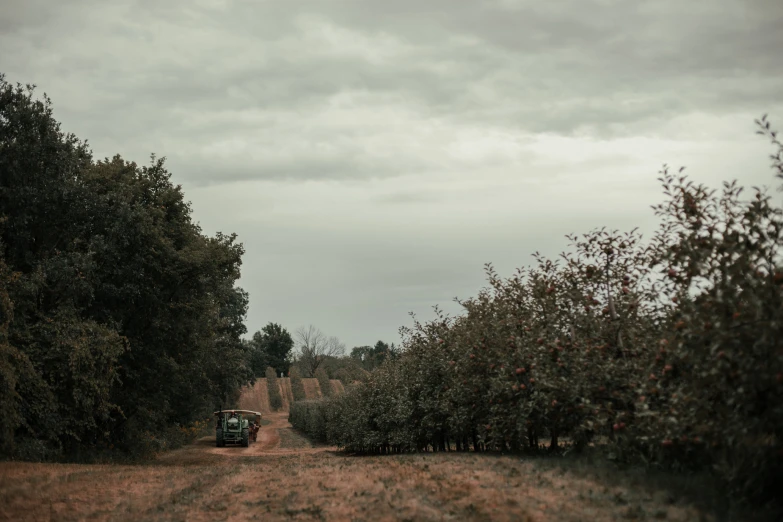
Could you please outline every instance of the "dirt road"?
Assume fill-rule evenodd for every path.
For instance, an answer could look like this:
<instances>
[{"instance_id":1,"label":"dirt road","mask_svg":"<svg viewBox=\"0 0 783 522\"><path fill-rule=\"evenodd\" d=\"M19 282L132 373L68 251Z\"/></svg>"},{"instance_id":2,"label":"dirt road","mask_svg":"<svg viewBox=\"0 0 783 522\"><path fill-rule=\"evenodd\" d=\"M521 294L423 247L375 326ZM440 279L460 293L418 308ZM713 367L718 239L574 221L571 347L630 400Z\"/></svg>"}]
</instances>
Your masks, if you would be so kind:
<instances>
[{"instance_id":1,"label":"dirt road","mask_svg":"<svg viewBox=\"0 0 783 522\"><path fill-rule=\"evenodd\" d=\"M221 448L215 447L215 437L206 437L197 441L195 445L204 448L203 452L210 454L239 458L263 456L334 452L336 448L322 446L318 447L313 446L310 441L297 433L291 426L287 419L288 413L270 413L263 418L270 423L260 428L256 442L252 442L248 448L244 448L237 446L229 446ZM158 460L162 461L172 460L178 461L184 453L195 448L189 447L182 450L167 454Z\"/></svg>"},{"instance_id":2,"label":"dirt road","mask_svg":"<svg viewBox=\"0 0 783 522\"><path fill-rule=\"evenodd\" d=\"M585 474L510 456L447 453L377 457L353 457L340 454L328 447L316 447L292 430L284 413L265 416L271 423L260 430L258 440L248 448L235 447L215 448L214 437L205 437L184 448L167 453L151 463L136 466L11 463L0 463L0 520L119 520L239 521L244 520L317 520L336 521L415 520L582 521L662 519L687 521L704 520L693 508L674 502L669 493L650 490L634 483L586 478Z\"/></svg>"}]
</instances>

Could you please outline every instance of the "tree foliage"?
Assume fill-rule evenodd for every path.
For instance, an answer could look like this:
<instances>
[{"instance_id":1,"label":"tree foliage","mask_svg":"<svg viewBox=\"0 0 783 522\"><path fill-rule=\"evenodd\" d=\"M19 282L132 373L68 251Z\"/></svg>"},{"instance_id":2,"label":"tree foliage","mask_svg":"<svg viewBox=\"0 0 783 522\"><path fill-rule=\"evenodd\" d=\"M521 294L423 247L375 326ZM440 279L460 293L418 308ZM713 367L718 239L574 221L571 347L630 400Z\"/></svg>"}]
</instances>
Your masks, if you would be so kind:
<instances>
[{"instance_id":1,"label":"tree foliage","mask_svg":"<svg viewBox=\"0 0 783 522\"><path fill-rule=\"evenodd\" d=\"M244 249L234 235L205 236L191 218L181 187L173 185L163 160L153 157L149 165L141 166L118 157L94 162L86 143L61 131L47 96L35 100L33 86L12 86L0 75L0 297L0 399L2 443L5 451L32 458L112 446L138 451L166 448L180 429L204 417L214 406L235 397L240 386L252 379L246 346L240 340L249 296L237 286Z\"/></svg>"},{"instance_id":2,"label":"tree foliage","mask_svg":"<svg viewBox=\"0 0 783 522\"><path fill-rule=\"evenodd\" d=\"M399 350L393 343L390 345L380 340L373 346L363 346L355 347L351 350L350 357L360 366L367 371L371 371L378 367L387 360L393 360L399 356Z\"/></svg>"},{"instance_id":3,"label":"tree foliage","mask_svg":"<svg viewBox=\"0 0 783 522\"><path fill-rule=\"evenodd\" d=\"M264 355L266 363L277 371L276 372L285 374L289 371L291 353L294 346L294 341L290 333L279 324L270 322L259 331L253 335L253 342Z\"/></svg>"},{"instance_id":4,"label":"tree foliage","mask_svg":"<svg viewBox=\"0 0 783 522\"><path fill-rule=\"evenodd\" d=\"M607 444L612 459L648 463L680 470L708 469L717 474L734 497L773 502L783 476L783 211L759 188L746 200L736 183L725 183L720 194L664 169L660 178L666 200L654 210L661 220L660 230L648 244L634 231L624 234L603 229L571 237L571 249L555 261L536 254L536 264L503 280L488 266L489 287L462 303L466 313L455 318L438 313L434 321L402 329L405 347L401 357L376 369L366 383L347 390L346 394L298 407L291 422L322 440L351 451L378 453L431 450L456 450L559 451L566 437L578 452L590 443ZM777 146L772 165L781 177L783 147L764 118L759 128Z\"/></svg>"},{"instance_id":5,"label":"tree foliage","mask_svg":"<svg viewBox=\"0 0 783 522\"><path fill-rule=\"evenodd\" d=\"M264 376L269 365L269 358L261 343L260 335L256 332L251 339L243 339L242 342L248 354L250 367L252 374L256 377Z\"/></svg>"}]
</instances>

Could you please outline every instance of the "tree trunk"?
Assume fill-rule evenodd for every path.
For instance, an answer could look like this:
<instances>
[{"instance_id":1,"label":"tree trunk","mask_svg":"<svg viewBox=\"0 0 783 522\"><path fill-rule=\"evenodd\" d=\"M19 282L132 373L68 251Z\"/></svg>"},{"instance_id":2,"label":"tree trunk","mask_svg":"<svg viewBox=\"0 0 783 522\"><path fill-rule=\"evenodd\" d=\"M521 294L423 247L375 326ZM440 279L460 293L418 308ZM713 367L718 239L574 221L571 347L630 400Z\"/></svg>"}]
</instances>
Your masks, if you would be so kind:
<instances>
[{"instance_id":1,"label":"tree trunk","mask_svg":"<svg viewBox=\"0 0 783 522\"><path fill-rule=\"evenodd\" d=\"M551 452L557 451L558 449L558 434L556 430L553 430L551 434L551 438L549 450Z\"/></svg>"}]
</instances>

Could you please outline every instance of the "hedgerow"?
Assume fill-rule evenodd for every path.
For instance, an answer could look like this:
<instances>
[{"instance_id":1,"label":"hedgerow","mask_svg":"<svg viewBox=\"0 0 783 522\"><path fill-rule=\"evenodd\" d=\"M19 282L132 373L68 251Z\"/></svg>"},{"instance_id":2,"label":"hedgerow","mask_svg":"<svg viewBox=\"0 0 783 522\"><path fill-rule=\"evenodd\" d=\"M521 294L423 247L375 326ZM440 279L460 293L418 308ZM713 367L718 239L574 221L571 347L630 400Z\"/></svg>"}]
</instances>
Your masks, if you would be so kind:
<instances>
[{"instance_id":1,"label":"hedgerow","mask_svg":"<svg viewBox=\"0 0 783 522\"><path fill-rule=\"evenodd\" d=\"M635 230L624 234L603 229L570 238L571 248L554 261L535 254L535 265L503 280L487 265L489 287L462 303L465 313L457 318L445 316L436 308L436 320L402 329L404 354L374 371L366 382L328 400L303 403L291 410L293 426L350 452L381 453L431 450L516 451L545 448L556 452L565 442L578 451L590 444L607 445L614 459L684 470L712 469L737 499L772 500L776 483L783 483L783 314L781 251L783 215L763 189L755 189L753 197L744 201L737 183L726 183L719 194L663 167L660 179L666 202L653 208L662 221L658 233L646 244ZM778 152L772 156L776 176L783 179L783 147L763 117L759 132L769 137Z\"/></svg>"},{"instance_id":2,"label":"hedgerow","mask_svg":"<svg viewBox=\"0 0 783 522\"><path fill-rule=\"evenodd\" d=\"M326 442L327 438L325 417L327 409L322 407L322 399L315 400L302 400L294 402L290 405L289 416L289 421L300 430L306 433L313 439L320 442Z\"/></svg>"},{"instance_id":3,"label":"hedgerow","mask_svg":"<svg viewBox=\"0 0 783 522\"><path fill-rule=\"evenodd\" d=\"M277 411L282 408L283 402L275 369L270 366L266 368L265 374L267 386L270 405L273 410Z\"/></svg>"},{"instance_id":4,"label":"hedgerow","mask_svg":"<svg viewBox=\"0 0 783 522\"><path fill-rule=\"evenodd\" d=\"M323 368L319 368L314 375L318 382L321 393L323 397L328 397L332 394L332 390L331 383L328 376L326 372Z\"/></svg>"},{"instance_id":5,"label":"hedgerow","mask_svg":"<svg viewBox=\"0 0 783 522\"><path fill-rule=\"evenodd\" d=\"M301 373L298 366L292 366L289 371L289 374L294 401L301 401L306 399L306 396L304 386L302 379Z\"/></svg>"}]
</instances>

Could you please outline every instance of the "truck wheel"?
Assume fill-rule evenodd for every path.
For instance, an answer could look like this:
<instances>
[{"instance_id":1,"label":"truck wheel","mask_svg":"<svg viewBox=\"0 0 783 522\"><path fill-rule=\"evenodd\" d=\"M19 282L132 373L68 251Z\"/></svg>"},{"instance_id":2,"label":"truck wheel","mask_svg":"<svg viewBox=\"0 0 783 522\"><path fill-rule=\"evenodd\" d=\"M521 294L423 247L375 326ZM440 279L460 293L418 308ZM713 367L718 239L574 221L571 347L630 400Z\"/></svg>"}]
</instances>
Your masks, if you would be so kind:
<instances>
[{"instance_id":1,"label":"truck wheel","mask_svg":"<svg viewBox=\"0 0 783 522\"><path fill-rule=\"evenodd\" d=\"M216 446L219 447L224 447L225 443L223 437L223 432L221 428L216 429Z\"/></svg>"},{"instance_id":2,"label":"truck wheel","mask_svg":"<svg viewBox=\"0 0 783 522\"><path fill-rule=\"evenodd\" d=\"M242 430L242 447L249 447L249 430L246 428Z\"/></svg>"}]
</instances>

